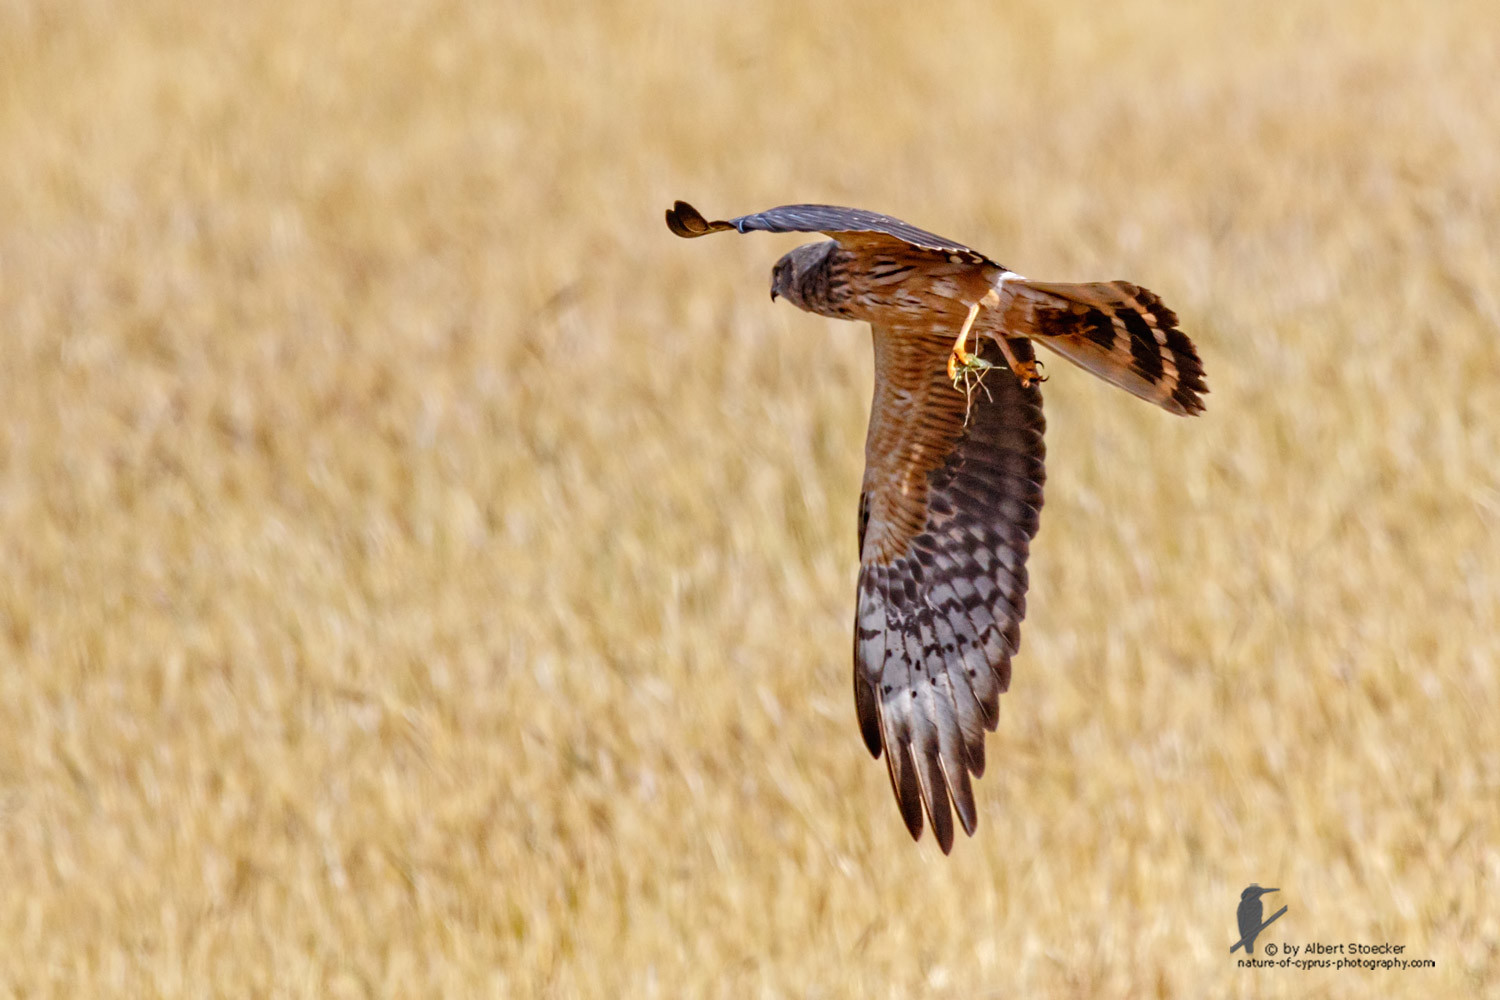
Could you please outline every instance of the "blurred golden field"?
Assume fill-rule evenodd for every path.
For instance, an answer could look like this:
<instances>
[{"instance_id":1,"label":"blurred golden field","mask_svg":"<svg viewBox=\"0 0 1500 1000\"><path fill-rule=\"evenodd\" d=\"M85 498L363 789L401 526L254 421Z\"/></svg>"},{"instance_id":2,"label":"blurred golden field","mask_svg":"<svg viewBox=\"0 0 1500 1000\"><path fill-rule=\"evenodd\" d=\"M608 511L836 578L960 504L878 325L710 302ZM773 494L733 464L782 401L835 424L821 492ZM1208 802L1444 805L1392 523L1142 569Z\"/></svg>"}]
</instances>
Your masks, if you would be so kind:
<instances>
[{"instance_id":1,"label":"blurred golden field","mask_svg":"<svg viewBox=\"0 0 1500 1000\"><path fill-rule=\"evenodd\" d=\"M1500 37L1491 3L1119 4L550 4L0 1L0 994L20 996L1500 996L1500 87ZM856 506L871 375L869 333L768 302L769 268L794 237L674 239L661 213L678 196L720 216L801 200L869 206L975 245L1028 275L1065 281L1127 277L1161 293L1199 343L1213 388L1204 417L1176 419L1051 358L1048 485L1024 641L979 791L981 828L949 857L905 834L883 768L861 746L849 686ZM1289 911L1261 942L1396 942L1433 970L1238 969L1233 908L1247 883L1278 886Z\"/></svg>"}]
</instances>

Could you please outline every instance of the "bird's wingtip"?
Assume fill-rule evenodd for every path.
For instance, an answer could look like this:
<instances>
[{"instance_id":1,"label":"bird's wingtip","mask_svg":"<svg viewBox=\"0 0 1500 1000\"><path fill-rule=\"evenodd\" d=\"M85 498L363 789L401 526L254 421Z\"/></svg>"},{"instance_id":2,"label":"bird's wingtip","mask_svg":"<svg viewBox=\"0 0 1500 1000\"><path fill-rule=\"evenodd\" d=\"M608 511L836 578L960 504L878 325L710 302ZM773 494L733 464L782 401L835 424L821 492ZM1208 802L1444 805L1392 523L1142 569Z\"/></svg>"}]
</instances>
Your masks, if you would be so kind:
<instances>
[{"instance_id":1,"label":"bird's wingtip","mask_svg":"<svg viewBox=\"0 0 1500 1000\"><path fill-rule=\"evenodd\" d=\"M685 201L678 200L665 213L667 226L675 235L685 238L697 237L713 231L713 227L695 208Z\"/></svg>"},{"instance_id":2,"label":"bird's wingtip","mask_svg":"<svg viewBox=\"0 0 1500 1000\"><path fill-rule=\"evenodd\" d=\"M695 208L687 202L679 200L666 212L667 227L676 235L685 238L699 237L711 233L738 229L736 225L726 221L709 221Z\"/></svg>"}]
</instances>

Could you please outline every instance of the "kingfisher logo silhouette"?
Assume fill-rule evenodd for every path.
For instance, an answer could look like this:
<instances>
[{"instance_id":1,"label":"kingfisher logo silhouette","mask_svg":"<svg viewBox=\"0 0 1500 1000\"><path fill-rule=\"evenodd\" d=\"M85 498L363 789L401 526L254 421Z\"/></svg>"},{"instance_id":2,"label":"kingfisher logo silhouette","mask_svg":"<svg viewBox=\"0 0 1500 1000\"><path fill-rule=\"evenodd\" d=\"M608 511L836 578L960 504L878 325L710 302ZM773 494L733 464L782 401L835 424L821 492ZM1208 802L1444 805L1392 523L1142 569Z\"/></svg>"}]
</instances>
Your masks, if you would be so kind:
<instances>
[{"instance_id":1,"label":"kingfisher logo silhouette","mask_svg":"<svg viewBox=\"0 0 1500 1000\"><path fill-rule=\"evenodd\" d=\"M1263 888L1256 884L1252 884L1243 890L1237 912L1237 923L1241 937L1230 949L1231 954L1243 946L1247 954L1253 954L1255 940L1269 925L1286 913L1288 908L1284 905L1268 919L1262 920L1264 910L1261 898L1264 894L1280 891L1276 888Z\"/></svg>"}]
</instances>

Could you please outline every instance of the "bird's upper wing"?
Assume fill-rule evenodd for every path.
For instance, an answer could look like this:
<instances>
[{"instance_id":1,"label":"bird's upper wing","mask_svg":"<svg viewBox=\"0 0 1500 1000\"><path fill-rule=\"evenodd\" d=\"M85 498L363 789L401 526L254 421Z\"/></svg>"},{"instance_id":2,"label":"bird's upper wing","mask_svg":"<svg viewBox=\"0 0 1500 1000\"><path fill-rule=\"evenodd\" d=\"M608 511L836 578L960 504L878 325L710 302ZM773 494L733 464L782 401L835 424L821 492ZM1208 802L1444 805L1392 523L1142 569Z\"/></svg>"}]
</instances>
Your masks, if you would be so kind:
<instances>
[{"instance_id":1,"label":"bird's upper wing","mask_svg":"<svg viewBox=\"0 0 1500 1000\"><path fill-rule=\"evenodd\" d=\"M1037 528L1044 477L1043 417L1040 394L1034 386L1024 388L1000 358L968 400L946 379L944 368L953 340L945 329L912 329L875 325L875 385L860 511L861 564L854 648L854 687L861 732L873 756L885 753L892 786L908 829L920 837L924 808L945 854L954 840L949 799L969 835L978 822L969 778L984 772L984 732L997 726L999 694L1007 689L1025 607L1026 557ZM1029 342L1016 339L1011 346L1022 360L1032 357ZM996 346L986 341L984 350L998 356Z\"/></svg>"},{"instance_id":2,"label":"bird's upper wing","mask_svg":"<svg viewBox=\"0 0 1500 1000\"><path fill-rule=\"evenodd\" d=\"M690 204L679 200L666 213L667 226L678 236L689 238L721 231L820 232L830 236L849 248L915 248L948 256L955 263L993 263L985 255L963 244L920 229L893 217L864 210L836 206L805 204L780 206L766 211L725 221L709 221Z\"/></svg>"}]
</instances>

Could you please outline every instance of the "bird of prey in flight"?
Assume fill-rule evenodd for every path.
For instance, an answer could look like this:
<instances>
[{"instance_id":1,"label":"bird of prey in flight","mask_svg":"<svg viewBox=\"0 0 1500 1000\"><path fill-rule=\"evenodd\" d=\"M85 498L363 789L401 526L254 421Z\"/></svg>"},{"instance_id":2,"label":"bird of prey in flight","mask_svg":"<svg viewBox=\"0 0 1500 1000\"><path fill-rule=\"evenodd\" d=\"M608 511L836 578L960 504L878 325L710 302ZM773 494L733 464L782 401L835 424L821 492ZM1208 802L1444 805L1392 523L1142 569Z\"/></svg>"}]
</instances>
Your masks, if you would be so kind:
<instances>
[{"instance_id":1,"label":"bird of prey in flight","mask_svg":"<svg viewBox=\"0 0 1500 1000\"><path fill-rule=\"evenodd\" d=\"M818 232L832 239L801 245L781 258L772 270L771 294L817 315L870 322L874 344L874 389L859 510L860 568L854 642L854 694L859 724L868 751L886 759L891 784L908 831L919 839L925 814L944 853L951 851L954 829L949 802L969 836L978 823L970 779L983 774L985 731L996 729L1000 694L1007 690L1025 612L1026 560L1044 496L1044 425L1035 342L1115 385L1176 415L1202 411L1203 368L1193 343L1177 327L1177 317L1154 293L1129 282L1055 283L1027 279L968 246L874 212L824 205L788 205L726 221L710 221L682 200L665 213L675 235L694 238L719 231Z\"/></svg>"}]
</instances>

